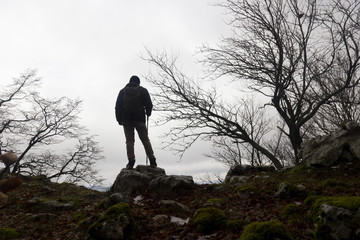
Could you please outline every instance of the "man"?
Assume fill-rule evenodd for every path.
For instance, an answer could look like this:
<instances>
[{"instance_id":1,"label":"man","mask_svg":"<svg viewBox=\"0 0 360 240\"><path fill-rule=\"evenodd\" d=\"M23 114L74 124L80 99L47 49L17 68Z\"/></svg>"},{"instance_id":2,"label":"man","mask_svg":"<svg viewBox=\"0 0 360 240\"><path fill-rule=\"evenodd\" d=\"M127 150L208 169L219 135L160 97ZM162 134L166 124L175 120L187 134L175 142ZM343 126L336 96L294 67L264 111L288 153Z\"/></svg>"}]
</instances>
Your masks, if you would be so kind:
<instances>
[{"instance_id":1,"label":"man","mask_svg":"<svg viewBox=\"0 0 360 240\"><path fill-rule=\"evenodd\" d=\"M146 114L148 118L151 114L153 105L149 94L146 88L140 87L140 79L136 76L132 76L129 82L119 93L117 98L115 110L116 114L116 119L120 125L123 125L126 141L126 146L128 161L126 168L132 169L135 163L134 145L135 141L134 130L136 130L141 141L144 146L145 150L150 162L150 167L157 167L156 160L148 135L148 132L145 124L146 120L145 116Z\"/></svg>"}]
</instances>

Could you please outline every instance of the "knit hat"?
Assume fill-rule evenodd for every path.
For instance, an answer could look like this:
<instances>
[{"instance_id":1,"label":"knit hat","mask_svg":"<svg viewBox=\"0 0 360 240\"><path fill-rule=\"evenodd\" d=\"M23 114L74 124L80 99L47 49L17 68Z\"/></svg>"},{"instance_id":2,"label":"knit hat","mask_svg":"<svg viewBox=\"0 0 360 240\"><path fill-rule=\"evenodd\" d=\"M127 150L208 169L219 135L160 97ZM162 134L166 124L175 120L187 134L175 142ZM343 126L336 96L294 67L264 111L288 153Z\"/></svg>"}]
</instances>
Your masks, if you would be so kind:
<instances>
[{"instance_id":1,"label":"knit hat","mask_svg":"<svg viewBox=\"0 0 360 240\"><path fill-rule=\"evenodd\" d=\"M137 85L141 84L140 83L140 81L139 77L138 77L134 75L134 76L131 77L129 82L132 83L136 84Z\"/></svg>"}]
</instances>

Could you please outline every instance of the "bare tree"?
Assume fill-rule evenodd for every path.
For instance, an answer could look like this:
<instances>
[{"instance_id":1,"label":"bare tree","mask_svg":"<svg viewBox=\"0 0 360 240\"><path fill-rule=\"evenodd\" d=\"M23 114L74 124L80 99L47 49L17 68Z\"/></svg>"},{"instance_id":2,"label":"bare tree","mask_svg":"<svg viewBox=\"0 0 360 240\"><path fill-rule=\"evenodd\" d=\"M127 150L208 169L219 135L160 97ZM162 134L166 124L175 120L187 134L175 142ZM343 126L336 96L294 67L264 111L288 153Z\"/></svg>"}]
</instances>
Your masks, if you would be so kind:
<instances>
[{"instance_id":1,"label":"bare tree","mask_svg":"<svg viewBox=\"0 0 360 240\"><path fill-rule=\"evenodd\" d=\"M268 158L278 168L282 167L278 149L280 142L284 147L287 141L290 142L295 164L300 162L299 149L310 128L308 124L323 107L341 94L359 84L360 36L359 21L359 0L334 0L324 1L308 0L304 1L288 0L225 0L219 5L225 8L232 19L229 24L233 29L233 36L222 39L221 43L216 47L204 46L201 52L206 55L204 61L210 73L217 77L226 76L268 99L268 105L272 106L286 127L279 127L281 140L271 147L251 136L251 131L240 119L241 103L226 104L219 99L215 89L207 91L194 80L184 75L175 65L175 60L164 55L156 55L149 53L148 61L158 67L160 71L158 77L150 76L149 80L160 89L159 100L159 110L165 113L165 122L177 120L184 122L172 128L173 144L188 138L190 144L200 138L228 137L236 141L248 144Z\"/></svg>"},{"instance_id":2,"label":"bare tree","mask_svg":"<svg viewBox=\"0 0 360 240\"><path fill-rule=\"evenodd\" d=\"M168 134L171 139L169 146L175 147L174 149L183 153L198 139L210 140L221 137L227 137L232 139L237 142L242 141L251 145L255 150L260 152L268 158L274 164L276 168L283 168L278 158L261 145L252 133L256 134L249 123L250 119L242 119L243 103L226 104L218 98L216 88L207 91L199 84L185 76L175 65L175 60L169 60L166 54L155 56L148 52L149 57L148 61L161 69L157 76L151 75L148 76L148 81L159 88L159 93L154 95L156 110L164 112L162 121L159 124L176 121L175 126L171 128ZM179 144L177 149L176 144Z\"/></svg>"},{"instance_id":3,"label":"bare tree","mask_svg":"<svg viewBox=\"0 0 360 240\"><path fill-rule=\"evenodd\" d=\"M36 91L40 80L36 76L36 71L28 71L17 79L3 91L0 101L0 108L2 116L0 139L1 150L10 149L17 153L18 157L17 162L13 165L12 173L26 173L30 174L39 173L43 173L52 179L66 176L73 181L84 181L88 183L100 181L101 179L95 174L97 171L93 169L95 161L101 160L101 149L95 141L88 137L86 128L79 123L79 114L81 110L81 101L77 99L73 100L66 97L62 97L57 99L47 99L40 96ZM65 145L75 140L78 141L78 145L67 155L59 155L55 154L55 145ZM93 177L93 181L89 179ZM92 177L85 177L89 175Z\"/></svg>"},{"instance_id":4,"label":"bare tree","mask_svg":"<svg viewBox=\"0 0 360 240\"><path fill-rule=\"evenodd\" d=\"M54 151L47 150L43 151L38 154L29 154L23 163L19 165L19 173L32 176L38 176L42 175L51 180L60 181L64 181L74 183L86 183L93 187L98 184L103 180L97 176L98 172L94 167L97 161L102 159L101 151L97 143L92 140L93 136L83 139L79 139L78 142L74 148L67 150L67 154L55 154Z\"/></svg>"},{"instance_id":5,"label":"bare tree","mask_svg":"<svg viewBox=\"0 0 360 240\"><path fill-rule=\"evenodd\" d=\"M360 86L354 84L354 87L347 89L332 99L326 102L322 108L318 112L310 123L308 124L311 129L310 133L314 133L311 135L328 134L338 128L344 123L350 121L360 122L360 107L359 109L360 101Z\"/></svg>"},{"instance_id":6,"label":"bare tree","mask_svg":"<svg viewBox=\"0 0 360 240\"><path fill-rule=\"evenodd\" d=\"M13 83L8 86L2 91L0 93L0 117L1 115L0 124L0 137L5 131L10 132L21 129L21 125L29 120L19 117L20 111L17 107L21 102L25 101L30 96L38 94L35 89L40 84L40 79L36 77L36 71L32 70L28 70L18 78L13 79ZM0 153L4 152L2 149L14 144L10 139L6 139L7 141L1 137L0 140Z\"/></svg>"},{"instance_id":7,"label":"bare tree","mask_svg":"<svg viewBox=\"0 0 360 240\"><path fill-rule=\"evenodd\" d=\"M359 53L360 33L358 16L359 8L359 2L355 0L340 1L340 0L322 2L313 0L300 2L294 0L284 1L256 0L252 1L244 0L227 0L222 5L234 16L231 24L235 29L233 37L223 39L223 43L217 48L208 47L203 50L207 55L206 62L212 70L220 75L229 75L234 77L234 81L247 81L249 88L271 99L271 103L286 124L287 129L285 133L291 142L297 164L299 159L298 153L303 139L303 127L318 111L326 103L346 90L359 83L358 69L360 57Z\"/></svg>"},{"instance_id":8,"label":"bare tree","mask_svg":"<svg viewBox=\"0 0 360 240\"><path fill-rule=\"evenodd\" d=\"M242 162L246 162L253 166L256 165L263 165L267 163L267 160L262 153L246 142L226 137L212 139L213 146L214 148L211 154L207 154L205 155L230 166L238 164L242 164ZM269 134L271 130L271 119L266 114L265 108L256 104L254 97L246 99L241 99L237 101L242 108L238 112L239 116L238 118L246 128L251 138L252 139L262 145L269 140L264 137Z\"/></svg>"}]
</instances>

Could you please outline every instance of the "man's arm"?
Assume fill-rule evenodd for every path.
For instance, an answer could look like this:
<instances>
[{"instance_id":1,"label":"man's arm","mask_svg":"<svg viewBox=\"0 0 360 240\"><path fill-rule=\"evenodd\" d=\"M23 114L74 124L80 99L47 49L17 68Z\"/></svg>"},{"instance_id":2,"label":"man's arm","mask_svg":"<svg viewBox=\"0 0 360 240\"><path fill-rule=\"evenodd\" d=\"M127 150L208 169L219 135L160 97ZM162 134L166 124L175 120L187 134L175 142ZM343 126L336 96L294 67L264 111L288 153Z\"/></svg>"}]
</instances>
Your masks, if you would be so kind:
<instances>
[{"instance_id":1,"label":"man's arm","mask_svg":"<svg viewBox=\"0 0 360 240\"><path fill-rule=\"evenodd\" d=\"M122 113L123 97L123 91L120 91L119 93L116 101L115 112L116 119L119 124L122 125L123 120Z\"/></svg>"},{"instance_id":2,"label":"man's arm","mask_svg":"<svg viewBox=\"0 0 360 240\"><path fill-rule=\"evenodd\" d=\"M146 111L146 115L149 116L151 116L153 106L151 98L149 93L147 89L143 88L143 95L142 93L143 99L143 103Z\"/></svg>"}]
</instances>

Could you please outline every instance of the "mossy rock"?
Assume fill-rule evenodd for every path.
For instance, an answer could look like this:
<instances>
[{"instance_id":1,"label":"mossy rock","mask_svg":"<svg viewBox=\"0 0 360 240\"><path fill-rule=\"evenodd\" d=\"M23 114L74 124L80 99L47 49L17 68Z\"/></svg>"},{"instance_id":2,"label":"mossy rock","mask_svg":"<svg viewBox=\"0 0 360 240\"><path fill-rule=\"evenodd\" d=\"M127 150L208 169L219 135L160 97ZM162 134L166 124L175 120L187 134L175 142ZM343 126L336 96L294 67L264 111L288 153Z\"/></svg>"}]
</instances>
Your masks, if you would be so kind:
<instances>
[{"instance_id":1,"label":"mossy rock","mask_svg":"<svg viewBox=\"0 0 360 240\"><path fill-rule=\"evenodd\" d=\"M317 199L313 205L311 214L311 218L314 223L316 227L314 231L314 236L316 240L334 239L333 235L334 233L333 227L322 220L323 219L318 217L320 216L324 217L324 213L322 212L321 207L324 204L345 209L351 212L356 216L356 214L360 207L360 197L350 196L342 196L338 197L322 197ZM346 233L350 235L343 239L358 239L356 232L359 227L358 221L355 217L354 220L346 220L349 225L344 228ZM341 222L343 218L336 219L334 220L332 216L329 217L334 221L336 220ZM358 223L354 225L353 223ZM349 230L351 232L346 232ZM355 221L352 223L350 222Z\"/></svg>"},{"instance_id":2,"label":"mossy rock","mask_svg":"<svg viewBox=\"0 0 360 240\"><path fill-rule=\"evenodd\" d=\"M289 174L294 175L300 174L302 175L307 172L308 169L309 168L304 165L306 164L300 164L292 168L289 172Z\"/></svg>"},{"instance_id":3,"label":"mossy rock","mask_svg":"<svg viewBox=\"0 0 360 240\"><path fill-rule=\"evenodd\" d=\"M316 227L313 233L314 235L314 239L319 240L326 240L333 239L333 237L331 235L332 229L327 225L319 223Z\"/></svg>"},{"instance_id":4,"label":"mossy rock","mask_svg":"<svg viewBox=\"0 0 360 240\"><path fill-rule=\"evenodd\" d=\"M200 231L206 234L208 234L212 232L221 228L225 224L226 220L225 214L220 210L216 208L212 207L208 207L204 208L201 208L196 211L193 216L194 222Z\"/></svg>"},{"instance_id":5,"label":"mossy rock","mask_svg":"<svg viewBox=\"0 0 360 240\"><path fill-rule=\"evenodd\" d=\"M359 209L360 207L360 197L352 196L341 196L339 197L322 197L316 200L313 206L311 216L312 221L316 221L317 216L318 216L322 213L318 212L320 211L320 207L322 204L326 204L337 207L341 207L350 211L355 211Z\"/></svg>"},{"instance_id":6,"label":"mossy rock","mask_svg":"<svg viewBox=\"0 0 360 240\"><path fill-rule=\"evenodd\" d=\"M240 238L240 240L271 240L275 239L282 240L293 240L294 238L291 234L286 228L284 224L277 220L271 220L273 221L261 222L254 222L246 226Z\"/></svg>"},{"instance_id":7,"label":"mossy rock","mask_svg":"<svg viewBox=\"0 0 360 240\"><path fill-rule=\"evenodd\" d=\"M226 201L225 199L214 198L212 199L207 200L205 204L203 205L206 207L221 207L225 206L227 202Z\"/></svg>"},{"instance_id":8,"label":"mossy rock","mask_svg":"<svg viewBox=\"0 0 360 240\"><path fill-rule=\"evenodd\" d=\"M253 185L241 185L237 187L236 187L233 192L237 194L237 195L241 197L246 198L250 196L259 192L259 190L257 186Z\"/></svg>"},{"instance_id":9,"label":"mossy rock","mask_svg":"<svg viewBox=\"0 0 360 240\"><path fill-rule=\"evenodd\" d=\"M89 227L88 232L91 236L97 239L118 239L131 240L135 239L135 232L136 228L134 218L131 212L130 207L128 203L121 202L121 203L116 204L107 209L105 213L93 224Z\"/></svg>"},{"instance_id":10,"label":"mossy rock","mask_svg":"<svg viewBox=\"0 0 360 240\"><path fill-rule=\"evenodd\" d=\"M280 214L281 218L282 219L286 219L295 214L299 211L299 206L295 204L289 204L287 205L283 208L283 209Z\"/></svg>"},{"instance_id":11,"label":"mossy rock","mask_svg":"<svg viewBox=\"0 0 360 240\"><path fill-rule=\"evenodd\" d=\"M212 183L214 184L210 184L206 186L206 190L211 191L217 190L225 188L224 184L216 183Z\"/></svg>"},{"instance_id":12,"label":"mossy rock","mask_svg":"<svg viewBox=\"0 0 360 240\"><path fill-rule=\"evenodd\" d=\"M325 180L320 183L320 186L325 187L323 188L330 187L337 187L339 186L344 187L347 185L344 183L342 183L332 178L329 178Z\"/></svg>"},{"instance_id":13,"label":"mossy rock","mask_svg":"<svg viewBox=\"0 0 360 240\"><path fill-rule=\"evenodd\" d=\"M302 197L304 197L309 194L308 193L308 192L304 190L299 188L293 184L292 184L288 182L282 182L278 184L277 189L276 195L282 198Z\"/></svg>"},{"instance_id":14,"label":"mossy rock","mask_svg":"<svg viewBox=\"0 0 360 240\"><path fill-rule=\"evenodd\" d=\"M0 228L0 240L15 239L19 238L20 236L20 235L17 231L16 229L10 228Z\"/></svg>"},{"instance_id":15,"label":"mossy rock","mask_svg":"<svg viewBox=\"0 0 360 240\"><path fill-rule=\"evenodd\" d=\"M316 201L317 200L320 198L324 197L325 196L317 195L312 195L308 197L304 200L305 205L306 204L308 204L313 205Z\"/></svg>"}]
</instances>

